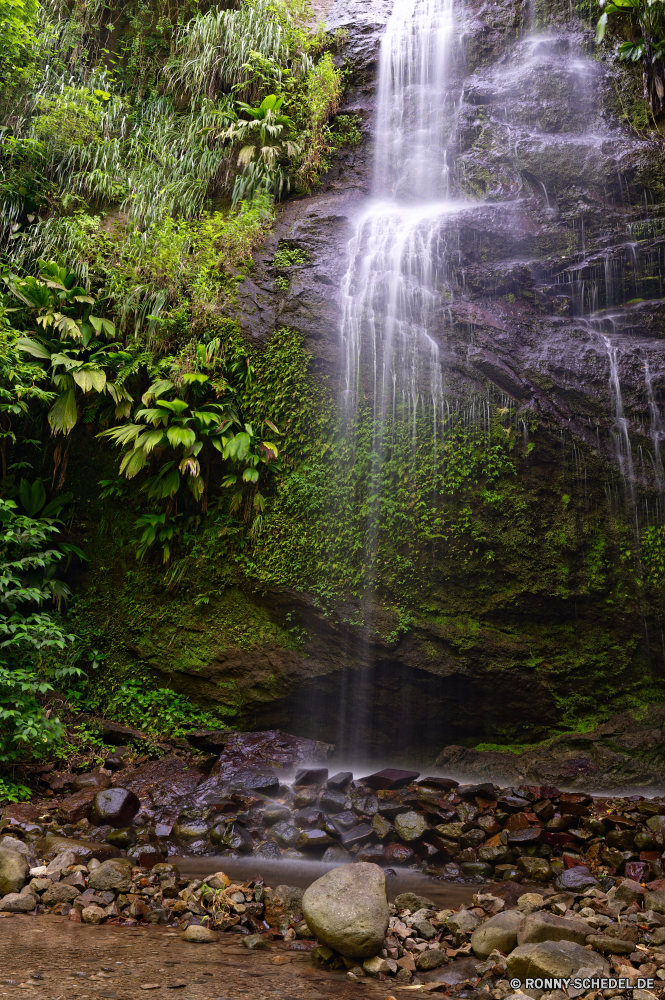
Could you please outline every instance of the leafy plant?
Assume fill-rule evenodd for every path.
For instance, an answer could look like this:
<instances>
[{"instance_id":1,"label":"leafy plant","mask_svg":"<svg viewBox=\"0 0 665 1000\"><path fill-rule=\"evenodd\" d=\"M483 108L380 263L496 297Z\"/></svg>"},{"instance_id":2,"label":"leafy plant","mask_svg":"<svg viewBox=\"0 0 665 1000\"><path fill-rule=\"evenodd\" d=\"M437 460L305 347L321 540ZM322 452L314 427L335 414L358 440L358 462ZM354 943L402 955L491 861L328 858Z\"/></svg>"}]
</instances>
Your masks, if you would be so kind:
<instances>
[{"instance_id":1,"label":"leafy plant","mask_svg":"<svg viewBox=\"0 0 665 1000\"><path fill-rule=\"evenodd\" d=\"M19 782L17 782L7 777L0 777L0 803L5 802L15 803L27 801L32 797L32 792L29 787Z\"/></svg>"},{"instance_id":2,"label":"leafy plant","mask_svg":"<svg viewBox=\"0 0 665 1000\"><path fill-rule=\"evenodd\" d=\"M599 44L605 36L609 16L626 17L637 27L638 37L621 43L618 48L619 59L642 63L644 88L644 98L648 103L653 113L663 109L665 98L665 0L605 0L602 13L597 24L596 40Z\"/></svg>"},{"instance_id":3,"label":"leafy plant","mask_svg":"<svg viewBox=\"0 0 665 1000\"><path fill-rule=\"evenodd\" d=\"M238 106L248 117L247 121L240 119L226 130L223 138L243 144L238 155L238 165L245 169L236 179L233 194L233 205L244 199L251 200L259 190L266 190L278 198L291 187L288 175L279 163L280 158L292 159L299 155L300 147L287 136L293 124L288 115L279 113L285 98L274 95L266 96L258 107L254 108L240 101Z\"/></svg>"},{"instance_id":4,"label":"leafy plant","mask_svg":"<svg viewBox=\"0 0 665 1000\"><path fill-rule=\"evenodd\" d=\"M219 716L227 716L235 714L234 710L220 706L216 713L207 711L192 703L188 698L167 688L153 688L146 684L136 680L128 680L121 684L106 710L116 717L142 729L149 733L168 733L175 736L181 736L195 728L226 728Z\"/></svg>"}]
</instances>

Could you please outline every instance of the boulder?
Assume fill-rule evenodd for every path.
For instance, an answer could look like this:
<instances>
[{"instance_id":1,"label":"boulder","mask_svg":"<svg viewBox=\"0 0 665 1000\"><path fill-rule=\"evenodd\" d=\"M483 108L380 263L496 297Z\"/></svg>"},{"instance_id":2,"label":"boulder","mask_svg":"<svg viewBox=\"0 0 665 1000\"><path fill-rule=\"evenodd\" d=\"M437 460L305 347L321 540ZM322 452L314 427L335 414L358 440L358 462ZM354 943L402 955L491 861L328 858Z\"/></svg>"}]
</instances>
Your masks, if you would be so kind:
<instances>
[{"instance_id":1,"label":"boulder","mask_svg":"<svg viewBox=\"0 0 665 1000\"><path fill-rule=\"evenodd\" d=\"M132 887L131 880L131 863L125 859L115 858L106 861L91 872L88 881L88 886L100 892L112 890L125 893L130 892Z\"/></svg>"},{"instance_id":2,"label":"boulder","mask_svg":"<svg viewBox=\"0 0 665 1000\"><path fill-rule=\"evenodd\" d=\"M479 917L467 910L463 909L454 914L446 920L446 926L451 933L461 935L466 934L470 934L475 930L479 923Z\"/></svg>"},{"instance_id":3,"label":"boulder","mask_svg":"<svg viewBox=\"0 0 665 1000\"><path fill-rule=\"evenodd\" d=\"M416 969L419 971L428 971L440 967L448 962L446 954L438 947L433 949L429 949L418 954L415 960Z\"/></svg>"},{"instance_id":4,"label":"boulder","mask_svg":"<svg viewBox=\"0 0 665 1000\"><path fill-rule=\"evenodd\" d=\"M598 881L585 866L577 866L562 872L556 877L554 884L554 888L560 891L584 892L584 890L599 885Z\"/></svg>"},{"instance_id":5,"label":"boulder","mask_svg":"<svg viewBox=\"0 0 665 1000\"><path fill-rule=\"evenodd\" d=\"M325 763L334 749L334 745L290 735L279 730L271 730L262 732L252 732L222 731L221 750L212 750L213 742L220 734L211 732L203 736L204 731L198 731L194 734L188 734L187 739L201 749L208 749L212 752L219 752L219 757L212 770L212 774L230 778L235 774L248 768L268 765L278 768L289 768L301 764Z\"/></svg>"},{"instance_id":6,"label":"boulder","mask_svg":"<svg viewBox=\"0 0 665 1000\"><path fill-rule=\"evenodd\" d=\"M350 863L352 859L351 855L340 845L334 845L327 848L322 856L321 861L328 863L343 864Z\"/></svg>"},{"instance_id":7,"label":"boulder","mask_svg":"<svg viewBox=\"0 0 665 1000\"><path fill-rule=\"evenodd\" d=\"M639 883L629 878L624 878L615 890L615 897L629 905L633 903L642 903L645 892L645 888Z\"/></svg>"},{"instance_id":8,"label":"boulder","mask_svg":"<svg viewBox=\"0 0 665 1000\"><path fill-rule=\"evenodd\" d=\"M556 941L567 940L582 945L586 943L586 939L589 934L589 926L585 921L565 918L546 911L541 910L525 916L517 936L518 945L548 941Z\"/></svg>"},{"instance_id":9,"label":"boulder","mask_svg":"<svg viewBox=\"0 0 665 1000\"><path fill-rule=\"evenodd\" d=\"M419 909L426 908L437 908L436 904L428 898L409 892L405 892L396 896L395 901L395 905L398 911L408 909L415 914Z\"/></svg>"},{"instance_id":10,"label":"boulder","mask_svg":"<svg viewBox=\"0 0 665 1000\"><path fill-rule=\"evenodd\" d=\"M293 785L318 786L323 785L328 779L328 768L302 768L297 770L293 781Z\"/></svg>"},{"instance_id":11,"label":"boulder","mask_svg":"<svg viewBox=\"0 0 665 1000\"><path fill-rule=\"evenodd\" d=\"M91 819L97 826L108 825L119 828L128 826L137 814L140 808L140 801L134 792L122 787L115 786L97 791L92 802Z\"/></svg>"},{"instance_id":12,"label":"boulder","mask_svg":"<svg viewBox=\"0 0 665 1000\"><path fill-rule=\"evenodd\" d=\"M40 901L44 905L50 906L60 903L72 903L82 891L78 888L63 882L51 884L42 895Z\"/></svg>"},{"instance_id":13,"label":"boulder","mask_svg":"<svg viewBox=\"0 0 665 1000\"><path fill-rule=\"evenodd\" d=\"M391 768L387 768L379 772L376 772L364 778L360 779L363 784L375 790L398 789L405 787L415 781L419 777L420 772L409 771Z\"/></svg>"},{"instance_id":14,"label":"boulder","mask_svg":"<svg viewBox=\"0 0 665 1000\"><path fill-rule=\"evenodd\" d=\"M214 943L219 941L219 934L210 928L203 925L190 924L181 936L182 940L189 943Z\"/></svg>"},{"instance_id":15,"label":"boulder","mask_svg":"<svg viewBox=\"0 0 665 1000\"><path fill-rule=\"evenodd\" d=\"M46 872L47 876L60 877L62 870L66 869L76 864L79 859L77 855L72 850L65 850L60 853L50 862L46 868Z\"/></svg>"},{"instance_id":16,"label":"boulder","mask_svg":"<svg viewBox=\"0 0 665 1000\"><path fill-rule=\"evenodd\" d=\"M60 854L66 851L71 851L79 863L86 863L93 858L103 862L106 859L120 856L120 850L108 844L82 840L76 840L49 834L35 842L35 849L42 858L55 858Z\"/></svg>"},{"instance_id":17,"label":"boulder","mask_svg":"<svg viewBox=\"0 0 665 1000\"><path fill-rule=\"evenodd\" d=\"M168 754L158 760L148 762L131 771L120 771L121 787L134 793L140 801L142 817L155 823L173 823L180 812L189 805L197 805L197 801L190 801L194 791L204 778L204 772L189 762L172 754ZM127 822L119 822L111 825L124 826Z\"/></svg>"},{"instance_id":18,"label":"boulder","mask_svg":"<svg viewBox=\"0 0 665 1000\"><path fill-rule=\"evenodd\" d=\"M631 954L635 947L634 943L626 940L608 935L598 934L587 935L586 944L591 946L597 951L613 954Z\"/></svg>"},{"instance_id":19,"label":"boulder","mask_svg":"<svg viewBox=\"0 0 665 1000\"><path fill-rule=\"evenodd\" d=\"M264 897L265 921L272 927L282 927L286 928L292 924L299 922L303 916L303 889L283 884L278 886L274 889L267 889Z\"/></svg>"},{"instance_id":20,"label":"boulder","mask_svg":"<svg viewBox=\"0 0 665 1000\"><path fill-rule=\"evenodd\" d=\"M517 859L517 868L528 878L534 881L545 882L549 881L552 876L552 871L548 862L544 859L526 856Z\"/></svg>"},{"instance_id":21,"label":"boulder","mask_svg":"<svg viewBox=\"0 0 665 1000\"><path fill-rule=\"evenodd\" d=\"M328 778L327 783L328 789L339 791L346 789L353 779L353 775L352 772L340 772Z\"/></svg>"},{"instance_id":22,"label":"boulder","mask_svg":"<svg viewBox=\"0 0 665 1000\"><path fill-rule=\"evenodd\" d=\"M91 772L78 775L73 779L71 787L74 794L85 790L91 790L96 791L107 788L111 785L111 776L96 770Z\"/></svg>"},{"instance_id":23,"label":"boulder","mask_svg":"<svg viewBox=\"0 0 665 1000\"><path fill-rule=\"evenodd\" d=\"M34 910L39 900L37 896L29 886L25 886L20 893L15 892L6 894L0 901L0 911L6 912L23 913L27 913Z\"/></svg>"},{"instance_id":24,"label":"boulder","mask_svg":"<svg viewBox=\"0 0 665 1000\"><path fill-rule=\"evenodd\" d=\"M665 914L665 891L661 890L654 890L646 893L644 897L644 908L660 914Z\"/></svg>"},{"instance_id":25,"label":"boulder","mask_svg":"<svg viewBox=\"0 0 665 1000\"><path fill-rule=\"evenodd\" d=\"M477 958L484 960L496 949L504 954L511 952L517 945L517 935L518 929L525 918L523 913L518 910L507 910L492 917L473 931L471 938L472 951Z\"/></svg>"},{"instance_id":26,"label":"boulder","mask_svg":"<svg viewBox=\"0 0 665 1000\"><path fill-rule=\"evenodd\" d=\"M95 795L95 788L85 788L77 792L64 798L60 803L58 811L61 818L67 823L74 824L85 818L89 817L93 800Z\"/></svg>"},{"instance_id":27,"label":"boulder","mask_svg":"<svg viewBox=\"0 0 665 1000\"><path fill-rule=\"evenodd\" d=\"M8 851L23 854L29 859L34 857L34 848L30 845L21 840L16 837L10 835L0 836L0 851Z\"/></svg>"},{"instance_id":28,"label":"boulder","mask_svg":"<svg viewBox=\"0 0 665 1000\"><path fill-rule=\"evenodd\" d=\"M21 853L4 850L0 850L0 896L19 892L23 887L29 874L29 866L25 856Z\"/></svg>"},{"instance_id":29,"label":"boulder","mask_svg":"<svg viewBox=\"0 0 665 1000\"><path fill-rule=\"evenodd\" d=\"M349 958L370 958L377 954L382 947L389 920L389 911L386 895L385 874L379 866L369 863L347 864L332 870L309 886L303 895L303 915L309 926L322 943Z\"/></svg>"},{"instance_id":30,"label":"boulder","mask_svg":"<svg viewBox=\"0 0 665 1000\"><path fill-rule=\"evenodd\" d=\"M523 944L514 949L507 959L507 978L517 978L523 982L527 978L572 978L582 969L592 970L594 975L605 976L609 973L609 963L595 952L588 950L577 943L566 940Z\"/></svg>"},{"instance_id":31,"label":"boulder","mask_svg":"<svg viewBox=\"0 0 665 1000\"><path fill-rule=\"evenodd\" d=\"M394 819L395 831L402 840L408 842L417 840L425 833L428 828L427 822L424 816L411 810L407 812L398 814Z\"/></svg>"},{"instance_id":32,"label":"boulder","mask_svg":"<svg viewBox=\"0 0 665 1000\"><path fill-rule=\"evenodd\" d=\"M81 920L83 923L96 925L100 923L106 915L106 911L99 906L95 904L84 907L81 911Z\"/></svg>"}]
</instances>

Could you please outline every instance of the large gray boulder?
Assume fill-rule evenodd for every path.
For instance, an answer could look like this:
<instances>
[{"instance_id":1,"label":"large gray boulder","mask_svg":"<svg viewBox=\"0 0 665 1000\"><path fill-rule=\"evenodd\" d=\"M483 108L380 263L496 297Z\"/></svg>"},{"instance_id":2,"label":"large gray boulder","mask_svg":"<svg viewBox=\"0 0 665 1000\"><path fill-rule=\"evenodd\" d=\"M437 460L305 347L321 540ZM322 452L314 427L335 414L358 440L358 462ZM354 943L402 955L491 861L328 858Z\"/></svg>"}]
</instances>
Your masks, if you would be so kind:
<instances>
[{"instance_id":1,"label":"large gray boulder","mask_svg":"<svg viewBox=\"0 0 665 1000\"><path fill-rule=\"evenodd\" d=\"M373 863L357 863L341 866L332 870L309 886L303 896L303 914L306 921L320 942L350 958L368 958L377 954L382 947L389 920L384 871Z\"/></svg>"},{"instance_id":2,"label":"large gray boulder","mask_svg":"<svg viewBox=\"0 0 665 1000\"><path fill-rule=\"evenodd\" d=\"M28 884L22 889L20 893L15 892L5 895L0 902L0 911L6 912L23 913L31 912L37 906L39 899Z\"/></svg>"},{"instance_id":3,"label":"large gray boulder","mask_svg":"<svg viewBox=\"0 0 665 1000\"><path fill-rule=\"evenodd\" d=\"M582 945L586 944L586 939L591 932L589 925L581 919L568 919L546 911L538 911L526 916L517 934L517 945L550 941L556 941L567 940Z\"/></svg>"},{"instance_id":4,"label":"large gray boulder","mask_svg":"<svg viewBox=\"0 0 665 1000\"><path fill-rule=\"evenodd\" d=\"M4 896L10 893L18 893L26 882L29 870L28 862L24 854L14 851L0 850L0 895Z\"/></svg>"},{"instance_id":5,"label":"large gray boulder","mask_svg":"<svg viewBox=\"0 0 665 1000\"><path fill-rule=\"evenodd\" d=\"M502 912L491 918L473 931L471 938L471 945L474 955L478 958L484 960L496 949L504 954L511 952L517 945L517 936L519 928L525 918L523 913L516 909Z\"/></svg>"},{"instance_id":6,"label":"large gray boulder","mask_svg":"<svg viewBox=\"0 0 665 1000\"><path fill-rule=\"evenodd\" d=\"M88 886L98 891L114 890L125 893L131 891L132 886L131 879L131 873L132 867L131 862L123 858L114 858L104 862L91 872L88 882Z\"/></svg>"},{"instance_id":7,"label":"large gray boulder","mask_svg":"<svg viewBox=\"0 0 665 1000\"><path fill-rule=\"evenodd\" d=\"M527 978L568 978L574 976L583 969L591 970L596 975L605 976L609 973L610 967L607 961L597 953L589 950L574 942L563 940L556 942L552 941L524 944L517 947L507 958L507 978L517 978L523 982Z\"/></svg>"}]
</instances>

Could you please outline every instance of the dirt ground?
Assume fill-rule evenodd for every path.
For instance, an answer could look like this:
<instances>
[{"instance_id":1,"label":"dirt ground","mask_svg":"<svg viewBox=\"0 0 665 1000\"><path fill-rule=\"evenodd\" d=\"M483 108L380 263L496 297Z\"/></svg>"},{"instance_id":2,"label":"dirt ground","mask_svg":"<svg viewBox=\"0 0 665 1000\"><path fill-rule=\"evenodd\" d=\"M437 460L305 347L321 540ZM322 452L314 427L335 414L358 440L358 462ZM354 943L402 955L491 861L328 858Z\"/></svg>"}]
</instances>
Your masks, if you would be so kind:
<instances>
[{"instance_id":1,"label":"dirt ground","mask_svg":"<svg viewBox=\"0 0 665 1000\"><path fill-rule=\"evenodd\" d=\"M35 996L44 1000L136 1000L143 996L158 1000L210 1000L234 998L257 1000L315 1000L327 998L384 1000L391 995L393 984L368 981L350 983L343 972L328 973L315 966L308 952L291 951L285 942L272 943L267 949L252 953L230 935L223 935L218 944L185 944L178 933L162 927L132 928L105 925L93 926L71 922L63 917L18 915L0 920L0 998ZM275 959L289 959L282 964L274 964Z\"/></svg>"}]
</instances>

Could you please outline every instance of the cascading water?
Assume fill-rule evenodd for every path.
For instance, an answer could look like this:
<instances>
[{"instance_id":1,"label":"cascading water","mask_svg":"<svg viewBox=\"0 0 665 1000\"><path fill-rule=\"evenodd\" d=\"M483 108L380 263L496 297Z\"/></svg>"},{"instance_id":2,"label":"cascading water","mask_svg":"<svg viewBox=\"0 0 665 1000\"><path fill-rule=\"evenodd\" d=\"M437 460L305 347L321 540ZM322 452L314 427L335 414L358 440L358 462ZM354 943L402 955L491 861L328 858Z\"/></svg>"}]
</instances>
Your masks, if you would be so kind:
<instances>
[{"instance_id":1,"label":"cascading water","mask_svg":"<svg viewBox=\"0 0 665 1000\"><path fill-rule=\"evenodd\" d=\"M344 304L342 330L345 368L343 397L347 416L354 415L365 380L373 398L377 433L380 437L387 416L394 419L398 406L407 399L412 420L420 404L436 408L443 391L438 347L433 335L444 300L441 289L445 279L446 250L441 233L440 217L451 210L447 153L454 129L455 102L448 90L448 72L454 41L453 0L397 0L381 46L373 199L359 220L350 249L350 263L343 287Z\"/></svg>"}]
</instances>

